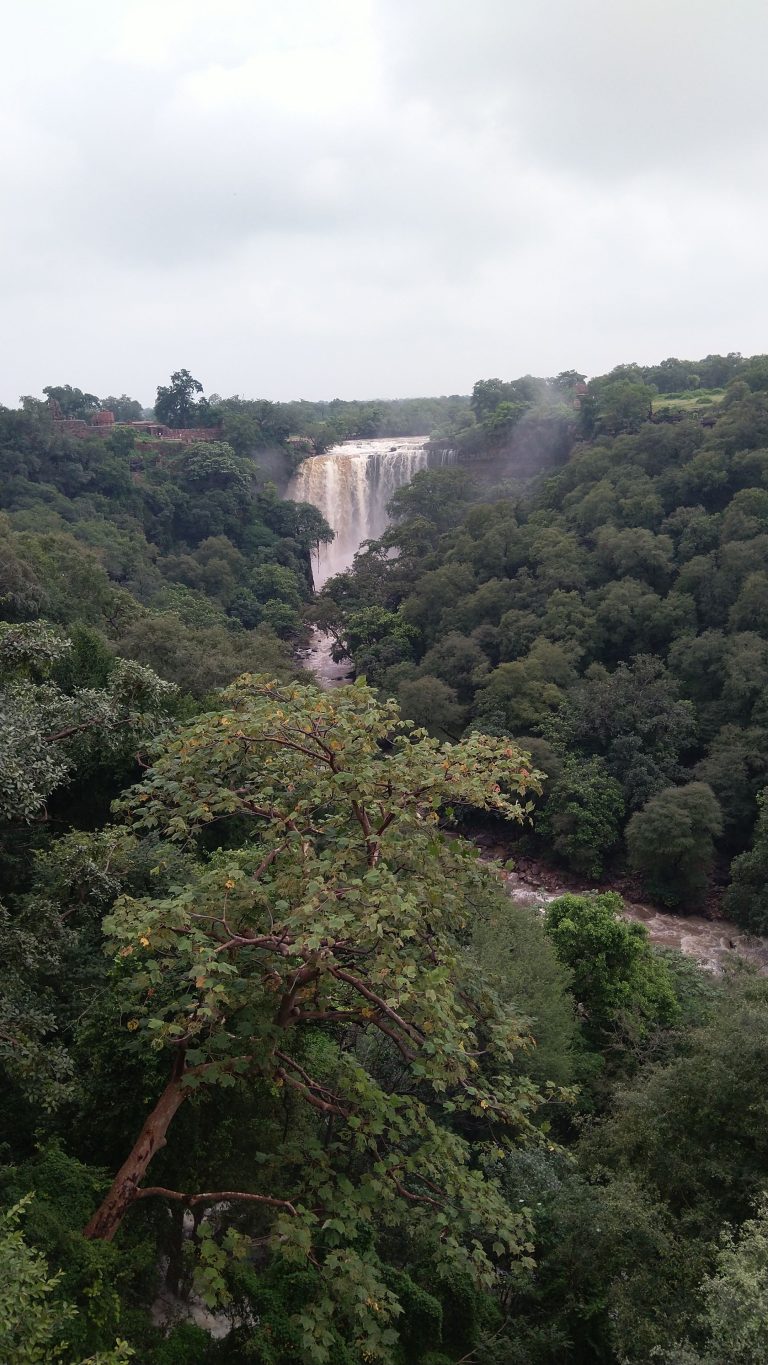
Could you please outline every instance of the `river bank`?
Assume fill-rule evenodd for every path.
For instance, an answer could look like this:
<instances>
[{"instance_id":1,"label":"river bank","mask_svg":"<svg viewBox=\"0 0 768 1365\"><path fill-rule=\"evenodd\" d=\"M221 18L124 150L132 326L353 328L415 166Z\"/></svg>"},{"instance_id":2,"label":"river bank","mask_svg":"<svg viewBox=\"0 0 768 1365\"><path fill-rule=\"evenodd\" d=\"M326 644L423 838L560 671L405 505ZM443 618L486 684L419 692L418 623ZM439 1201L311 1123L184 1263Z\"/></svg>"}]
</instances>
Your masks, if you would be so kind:
<instances>
[{"instance_id":1,"label":"river bank","mask_svg":"<svg viewBox=\"0 0 768 1365\"><path fill-rule=\"evenodd\" d=\"M675 914L635 898L634 890L619 884L603 886L568 875L530 858L520 858L512 870L503 870L501 874L512 901L517 905L544 910L549 903L568 893L593 893L616 889L622 897L624 918L645 925L653 945L677 950L695 959L698 965L711 972L722 972L728 961L737 956L750 963L763 975L768 975L768 940L748 935L726 918ZM488 849L487 856L498 857L501 853Z\"/></svg>"}]
</instances>

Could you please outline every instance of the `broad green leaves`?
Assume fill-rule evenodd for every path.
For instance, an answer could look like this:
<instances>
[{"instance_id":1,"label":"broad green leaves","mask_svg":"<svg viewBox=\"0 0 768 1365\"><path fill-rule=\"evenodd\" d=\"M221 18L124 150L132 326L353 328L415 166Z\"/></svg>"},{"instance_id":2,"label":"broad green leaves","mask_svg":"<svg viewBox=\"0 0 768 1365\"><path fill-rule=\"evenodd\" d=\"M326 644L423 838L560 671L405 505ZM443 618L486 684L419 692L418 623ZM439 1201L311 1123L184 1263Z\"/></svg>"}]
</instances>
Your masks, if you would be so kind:
<instances>
[{"instance_id":1,"label":"broad green leaves","mask_svg":"<svg viewBox=\"0 0 768 1365\"><path fill-rule=\"evenodd\" d=\"M234 1084L291 1100L291 1113L303 1109L305 1158L292 1176L293 1188L265 1188L274 1171L253 1169L254 1190L240 1196L286 1206L273 1223L273 1247L281 1256L324 1265L330 1305L356 1320L359 1340L372 1360L389 1360L397 1306L376 1281L376 1257L360 1256L362 1230L409 1222L412 1233L436 1239L436 1256L466 1261L489 1287L502 1263L530 1255L527 1209L512 1211L487 1173L485 1153L535 1136L534 1118L543 1101L533 1084L514 1074L513 1059L529 1043L517 1016L496 998L460 950L471 923L473 890L493 875L438 833L442 811L466 805L522 820L539 779L514 744L480 735L444 748L400 720L394 702L380 703L363 683L328 694L246 676L224 694L225 711L204 716L177 736L120 809L137 834L152 832L197 852L188 881L162 898L122 899L106 922L124 988L125 1024L137 1047L167 1051L174 1064L176 1098ZM326 1359L321 1312L307 1326L307 1359ZM361 1287L358 1308L348 1306L353 1281Z\"/></svg>"}]
</instances>

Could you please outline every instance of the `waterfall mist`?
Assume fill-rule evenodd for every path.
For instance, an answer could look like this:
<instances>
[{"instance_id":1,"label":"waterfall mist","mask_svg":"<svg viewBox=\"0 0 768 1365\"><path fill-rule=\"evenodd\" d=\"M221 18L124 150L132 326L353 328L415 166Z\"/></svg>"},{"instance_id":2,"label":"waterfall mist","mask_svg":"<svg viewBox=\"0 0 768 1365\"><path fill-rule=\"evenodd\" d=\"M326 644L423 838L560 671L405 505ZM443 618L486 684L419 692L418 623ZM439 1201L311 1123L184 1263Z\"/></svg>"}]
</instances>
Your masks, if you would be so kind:
<instances>
[{"instance_id":1,"label":"waterfall mist","mask_svg":"<svg viewBox=\"0 0 768 1365\"><path fill-rule=\"evenodd\" d=\"M315 587L319 588L329 577L350 567L355 554L364 540L379 538L388 524L387 505L396 489L410 481L415 473L433 463L445 463L449 457L443 454L429 456L426 448L427 437L381 438L350 441L333 447L324 454L306 459L296 472L287 489L286 497L295 501L308 502L318 507L337 534L331 545L322 546L312 564Z\"/></svg>"}]
</instances>

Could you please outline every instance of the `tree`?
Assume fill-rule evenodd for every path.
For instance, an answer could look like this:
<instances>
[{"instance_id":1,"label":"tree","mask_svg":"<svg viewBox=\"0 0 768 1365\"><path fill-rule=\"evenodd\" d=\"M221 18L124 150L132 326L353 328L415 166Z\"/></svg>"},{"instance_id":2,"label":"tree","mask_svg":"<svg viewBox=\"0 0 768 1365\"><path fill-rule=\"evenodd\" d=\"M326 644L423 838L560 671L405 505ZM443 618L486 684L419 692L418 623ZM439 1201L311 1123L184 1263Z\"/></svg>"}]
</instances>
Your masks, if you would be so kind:
<instances>
[{"instance_id":1,"label":"tree","mask_svg":"<svg viewBox=\"0 0 768 1365\"><path fill-rule=\"evenodd\" d=\"M554 388L560 393L571 399L579 386L584 384L586 380L586 375L573 369L560 372L551 382Z\"/></svg>"},{"instance_id":2,"label":"tree","mask_svg":"<svg viewBox=\"0 0 768 1365\"><path fill-rule=\"evenodd\" d=\"M688 1031L683 1048L664 1063L644 1068L633 1083L617 1092L610 1112L587 1138L582 1150L587 1168L604 1172L633 1170L651 1198L661 1198L686 1227L707 1244L716 1240L725 1220L739 1222L748 1217L765 1185L765 1164L768 1157L768 1106L764 1081L768 1062L768 996L766 979L736 971L717 982L702 1021Z\"/></svg>"},{"instance_id":3,"label":"tree","mask_svg":"<svg viewBox=\"0 0 768 1365\"><path fill-rule=\"evenodd\" d=\"M734 852L740 852L750 841L757 812L756 800L759 792L768 780L768 731L759 727L744 728L734 725L725 725L716 733L704 757L694 768L694 777L710 785L722 808L724 832Z\"/></svg>"},{"instance_id":4,"label":"tree","mask_svg":"<svg viewBox=\"0 0 768 1365\"><path fill-rule=\"evenodd\" d=\"M388 1359L396 1334L388 1324L397 1306L380 1285L370 1247L370 1227L390 1220L393 1199L435 1240L435 1255L466 1259L492 1283L496 1258L525 1254L527 1216L508 1210L490 1178L468 1165L466 1139L451 1118L481 1133L489 1119L501 1148L525 1135L541 1099L514 1075L513 1056L522 1039L515 1015L474 983L457 945L468 924L477 864L437 839L439 811L462 802L520 820L527 788L539 786L514 745L478 736L444 749L400 720L393 702L381 704L364 684L329 693L245 677L223 694L224 711L206 713L174 739L123 808L134 830L192 847L218 833L225 846L193 863L188 883L169 896L123 900L105 922L124 979L124 1016L138 1048L168 1056L169 1077L103 1202L85 1229L88 1238L111 1240L132 1204L152 1197L202 1208L224 1202L253 1206L266 1222L274 1254L322 1266L326 1299L305 1321L305 1351L323 1361L327 1316L355 1283L366 1286L369 1303L358 1324L360 1346ZM250 1170L258 1188L192 1193L142 1183L155 1153L170 1137L175 1114L195 1094L200 1102L224 1085L265 1097L283 1091L300 1110L301 1154L297 1162L285 1145L277 1167ZM386 1085L371 1062L378 1038L389 1075L410 1074L411 1084ZM240 830L236 848L226 845L227 828Z\"/></svg>"},{"instance_id":5,"label":"tree","mask_svg":"<svg viewBox=\"0 0 768 1365\"><path fill-rule=\"evenodd\" d=\"M466 712L459 702L455 690L441 679L426 673L420 673L418 678L403 680L399 685L397 695L404 714L438 738L458 739L463 731L466 719Z\"/></svg>"},{"instance_id":6,"label":"tree","mask_svg":"<svg viewBox=\"0 0 768 1365\"><path fill-rule=\"evenodd\" d=\"M598 530L595 539L597 561L610 578L632 578L646 581L655 591L664 592L668 587L673 574L673 542L669 536L656 535L642 527L633 527L620 530L608 525Z\"/></svg>"},{"instance_id":7,"label":"tree","mask_svg":"<svg viewBox=\"0 0 768 1365\"><path fill-rule=\"evenodd\" d=\"M39 817L47 798L69 778L79 765L85 766L96 754L117 758L126 756L126 747L162 727L175 688L141 665L128 660L116 660L104 689L78 688L69 695L45 678L53 666L65 658L71 642L41 622L20 625L0 625L0 663L6 683L0 695L4 726L0 738L0 819L27 822Z\"/></svg>"},{"instance_id":8,"label":"tree","mask_svg":"<svg viewBox=\"0 0 768 1365\"><path fill-rule=\"evenodd\" d=\"M612 434L636 431L643 422L647 420L651 413L654 391L647 385L626 380L619 380L602 386L598 394L598 414L601 429Z\"/></svg>"},{"instance_id":9,"label":"tree","mask_svg":"<svg viewBox=\"0 0 768 1365\"><path fill-rule=\"evenodd\" d=\"M234 450L224 441L196 441L187 444L175 461L177 476L181 485L189 488L196 494L201 495L217 491L232 491L241 496L249 491L253 477L253 466L247 458L236 456Z\"/></svg>"},{"instance_id":10,"label":"tree","mask_svg":"<svg viewBox=\"0 0 768 1365\"><path fill-rule=\"evenodd\" d=\"M569 693L562 720L561 746L574 742L587 753L595 753L605 758L610 775L621 782L628 808L638 808L654 793L678 776L681 752L692 743L695 730L695 711L690 702L680 700L677 684L657 657L638 655L628 664L622 660L612 673L600 665L591 665L584 676Z\"/></svg>"},{"instance_id":11,"label":"tree","mask_svg":"<svg viewBox=\"0 0 768 1365\"><path fill-rule=\"evenodd\" d=\"M569 754L559 777L550 786L544 811L536 821L537 832L547 841L551 840L552 851L563 859L578 873L591 877L602 876L605 859L619 840L625 808L621 785L609 775L604 761L599 758L583 759Z\"/></svg>"},{"instance_id":12,"label":"tree","mask_svg":"<svg viewBox=\"0 0 768 1365\"><path fill-rule=\"evenodd\" d=\"M183 369L172 374L170 386L158 386L155 404L155 416L157 421L174 428L184 428L202 425L206 415L207 405L206 400L195 401L194 395L203 393L203 385L197 380L193 378L188 370Z\"/></svg>"},{"instance_id":13,"label":"tree","mask_svg":"<svg viewBox=\"0 0 768 1365\"><path fill-rule=\"evenodd\" d=\"M487 418L491 416L507 395L509 386L499 379L479 380L474 384L470 405L477 422L482 422Z\"/></svg>"},{"instance_id":14,"label":"tree","mask_svg":"<svg viewBox=\"0 0 768 1365\"><path fill-rule=\"evenodd\" d=\"M647 890L667 905L688 908L700 905L706 893L708 875L714 858L714 839L722 833L722 812L713 791L705 782L694 782L682 787L669 787L650 799L642 810L635 812L627 827L626 836L630 863L642 876Z\"/></svg>"},{"instance_id":15,"label":"tree","mask_svg":"<svg viewBox=\"0 0 768 1365\"><path fill-rule=\"evenodd\" d=\"M21 1217L30 1201L29 1197L4 1212L0 1211L0 1357L11 1365L74 1365L74 1359L61 1339L69 1323L76 1315L75 1308L59 1298L56 1292L60 1275L50 1275L44 1256L26 1243L20 1225ZM134 1357L134 1353L125 1342L118 1342L113 1350L92 1355L80 1365L123 1365Z\"/></svg>"},{"instance_id":16,"label":"tree","mask_svg":"<svg viewBox=\"0 0 768 1365\"><path fill-rule=\"evenodd\" d=\"M705 1337L705 1347L701 1355L689 1348L658 1357L672 1365L718 1365L727 1360L730 1365L768 1365L768 1342L764 1331L768 1316L768 1202L763 1196L757 1207L755 1217L746 1221L737 1232L728 1226L723 1233L713 1272L703 1279L700 1292L703 1303L703 1312L697 1327Z\"/></svg>"},{"instance_id":17,"label":"tree","mask_svg":"<svg viewBox=\"0 0 768 1365\"><path fill-rule=\"evenodd\" d=\"M454 467L443 468L418 470L409 484L403 485L395 491L388 506L388 511L394 522L399 523L422 518L433 523L442 531L453 527L473 495L467 470ZM383 537L394 544L399 544L400 527L396 526Z\"/></svg>"},{"instance_id":18,"label":"tree","mask_svg":"<svg viewBox=\"0 0 768 1365\"><path fill-rule=\"evenodd\" d=\"M743 369L741 375L743 380L753 392L768 390L768 355L756 355L751 358Z\"/></svg>"},{"instance_id":19,"label":"tree","mask_svg":"<svg viewBox=\"0 0 768 1365\"><path fill-rule=\"evenodd\" d=\"M497 447L503 445L510 437L513 431L529 407L528 403L502 401L483 422L483 433L490 447Z\"/></svg>"},{"instance_id":20,"label":"tree","mask_svg":"<svg viewBox=\"0 0 768 1365\"><path fill-rule=\"evenodd\" d=\"M63 969L55 931L61 927L56 914L49 916L43 907L36 905L34 914L24 921L20 915L13 917L0 902L0 1066L6 1091L16 1088L37 1110L52 1111L72 1095L72 1062L65 1047L56 1036L56 1022L48 984Z\"/></svg>"},{"instance_id":21,"label":"tree","mask_svg":"<svg viewBox=\"0 0 768 1365\"><path fill-rule=\"evenodd\" d=\"M757 797L758 817L751 849L735 858L731 866L731 884L725 895L724 906L725 912L750 932L760 934L768 933L768 787Z\"/></svg>"},{"instance_id":22,"label":"tree","mask_svg":"<svg viewBox=\"0 0 768 1365\"><path fill-rule=\"evenodd\" d=\"M578 1073L583 1051L571 988L572 982L569 970L559 959L537 910L514 906L497 895L486 894L476 897L471 947L484 973L503 999L526 1012L536 1044L535 1050L519 1057L520 1070L540 1083L571 1084Z\"/></svg>"},{"instance_id":23,"label":"tree","mask_svg":"<svg viewBox=\"0 0 768 1365\"><path fill-rule=\"evenodd\" d=\"M476 724L488 734L518 734L544 732L548 721L563 703L565 686L574 676L567 654L561 647L540 638L524 659L500 665L489 674L475 695L474 716Z\"/></svg>"},{"instance_id":24,"label":"tree","mask_svg":"<svg viewBox=\"0 0 768 1365\"><path fill-rule=\"evenodd\" d=\"M338 641L332 652L337 663L346 658L354 659L357 673L368 677L372 683L379 683L384 672L394 665L412 659L418 636L417 630L407 622L401 614L373 605L350 613L345 617Z\"/></svg>"},{"instance_id":25,"label":"tree","mask_svg":"<svg viewBox=\"0 0 768 1365\"><path fill-rule=\"evenodd\" d=\"M675 1020L678 1010L671 978L663 962L654 956L645 927L621 918L623 903L619 894L609 892L597 895L566 895L552 902L547 910L545 924L559 960L573 973L573 994L586 1012L588 1038L599 1045L615 1035L636 1038L659 1026L668 1026Z\"/></svg>"},{"instance_id":26,"label":"tree","mask_svg":"<svg viewBox=\"0 0 768 1365\"><path fill-rule=\"evenodd\" d=\"M140 421L143 413L142 404L137 400L130 398L127 394L123 394L119 397L112 395L108 396L101 401L102 408L113 413L116 422L125 423Z\"/></svg>"},{"instance_id":27,"label":"tree","mask_svg":"<svg viewBox=\"0 0 768 1365\"><path fill-rule=\"evenodd\" d=\"M420 667L420 673L428 674L440 679L454 690L461 704L466 705L471 701L475 688L488 672L488 658L474 639L456 632L449 632L425 655Z\"/></svg>"},{"instance_id":28,"label":"tree","mask_svg":"<svg viewBox=\"0 0 768 1365\"><path fill-rule=\"evenodd\" d=\"M251 401L238 398L230 398L216 404L216 409L221 418L224 439L232 445L238 455L252 455L255 451L282 446L292 430L281 415L279 406L265 400Z\"/></svg>"},{"instance_id":29,"label":"tree","mask_svg":"<svg viewBox=\"0 0 768 1365\"><path fill-rule=\"evenodd\" d=\"M63 417L69 419L89 420L93 413L99 411L102 405L99 399L93 394L84 392L80 389L70 385L56 386L44 386L43 391L50 403L57 403Z\"/></svg>"}]
</instances>

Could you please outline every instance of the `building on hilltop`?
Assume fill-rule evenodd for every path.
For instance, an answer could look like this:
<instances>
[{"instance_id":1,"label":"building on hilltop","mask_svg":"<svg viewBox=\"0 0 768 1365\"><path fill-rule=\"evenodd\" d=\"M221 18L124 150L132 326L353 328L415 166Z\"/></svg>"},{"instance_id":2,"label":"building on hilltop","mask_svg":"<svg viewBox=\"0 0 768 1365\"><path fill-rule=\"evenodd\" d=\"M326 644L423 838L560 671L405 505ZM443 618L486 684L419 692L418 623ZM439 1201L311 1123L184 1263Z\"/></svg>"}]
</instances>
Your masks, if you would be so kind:
<instances>
[{"instance_id":1,"label":"building on hilltop","mask_svg":"<svg viewBox=\"0 0 768 1365\"><path fill-rule=\"evenodd\" d=\"M155 421L116 422L114 413L106 409L100 410L92 414L89 421L83 419L64 417L57 399L49 398L48 405L53 426L60 433L80 438L103 433L114 428L134 431L137 436L147 437L155 441L186 443L218 440L221 436L220 426L173 429Z\"/></svg>"}]
</instances>

